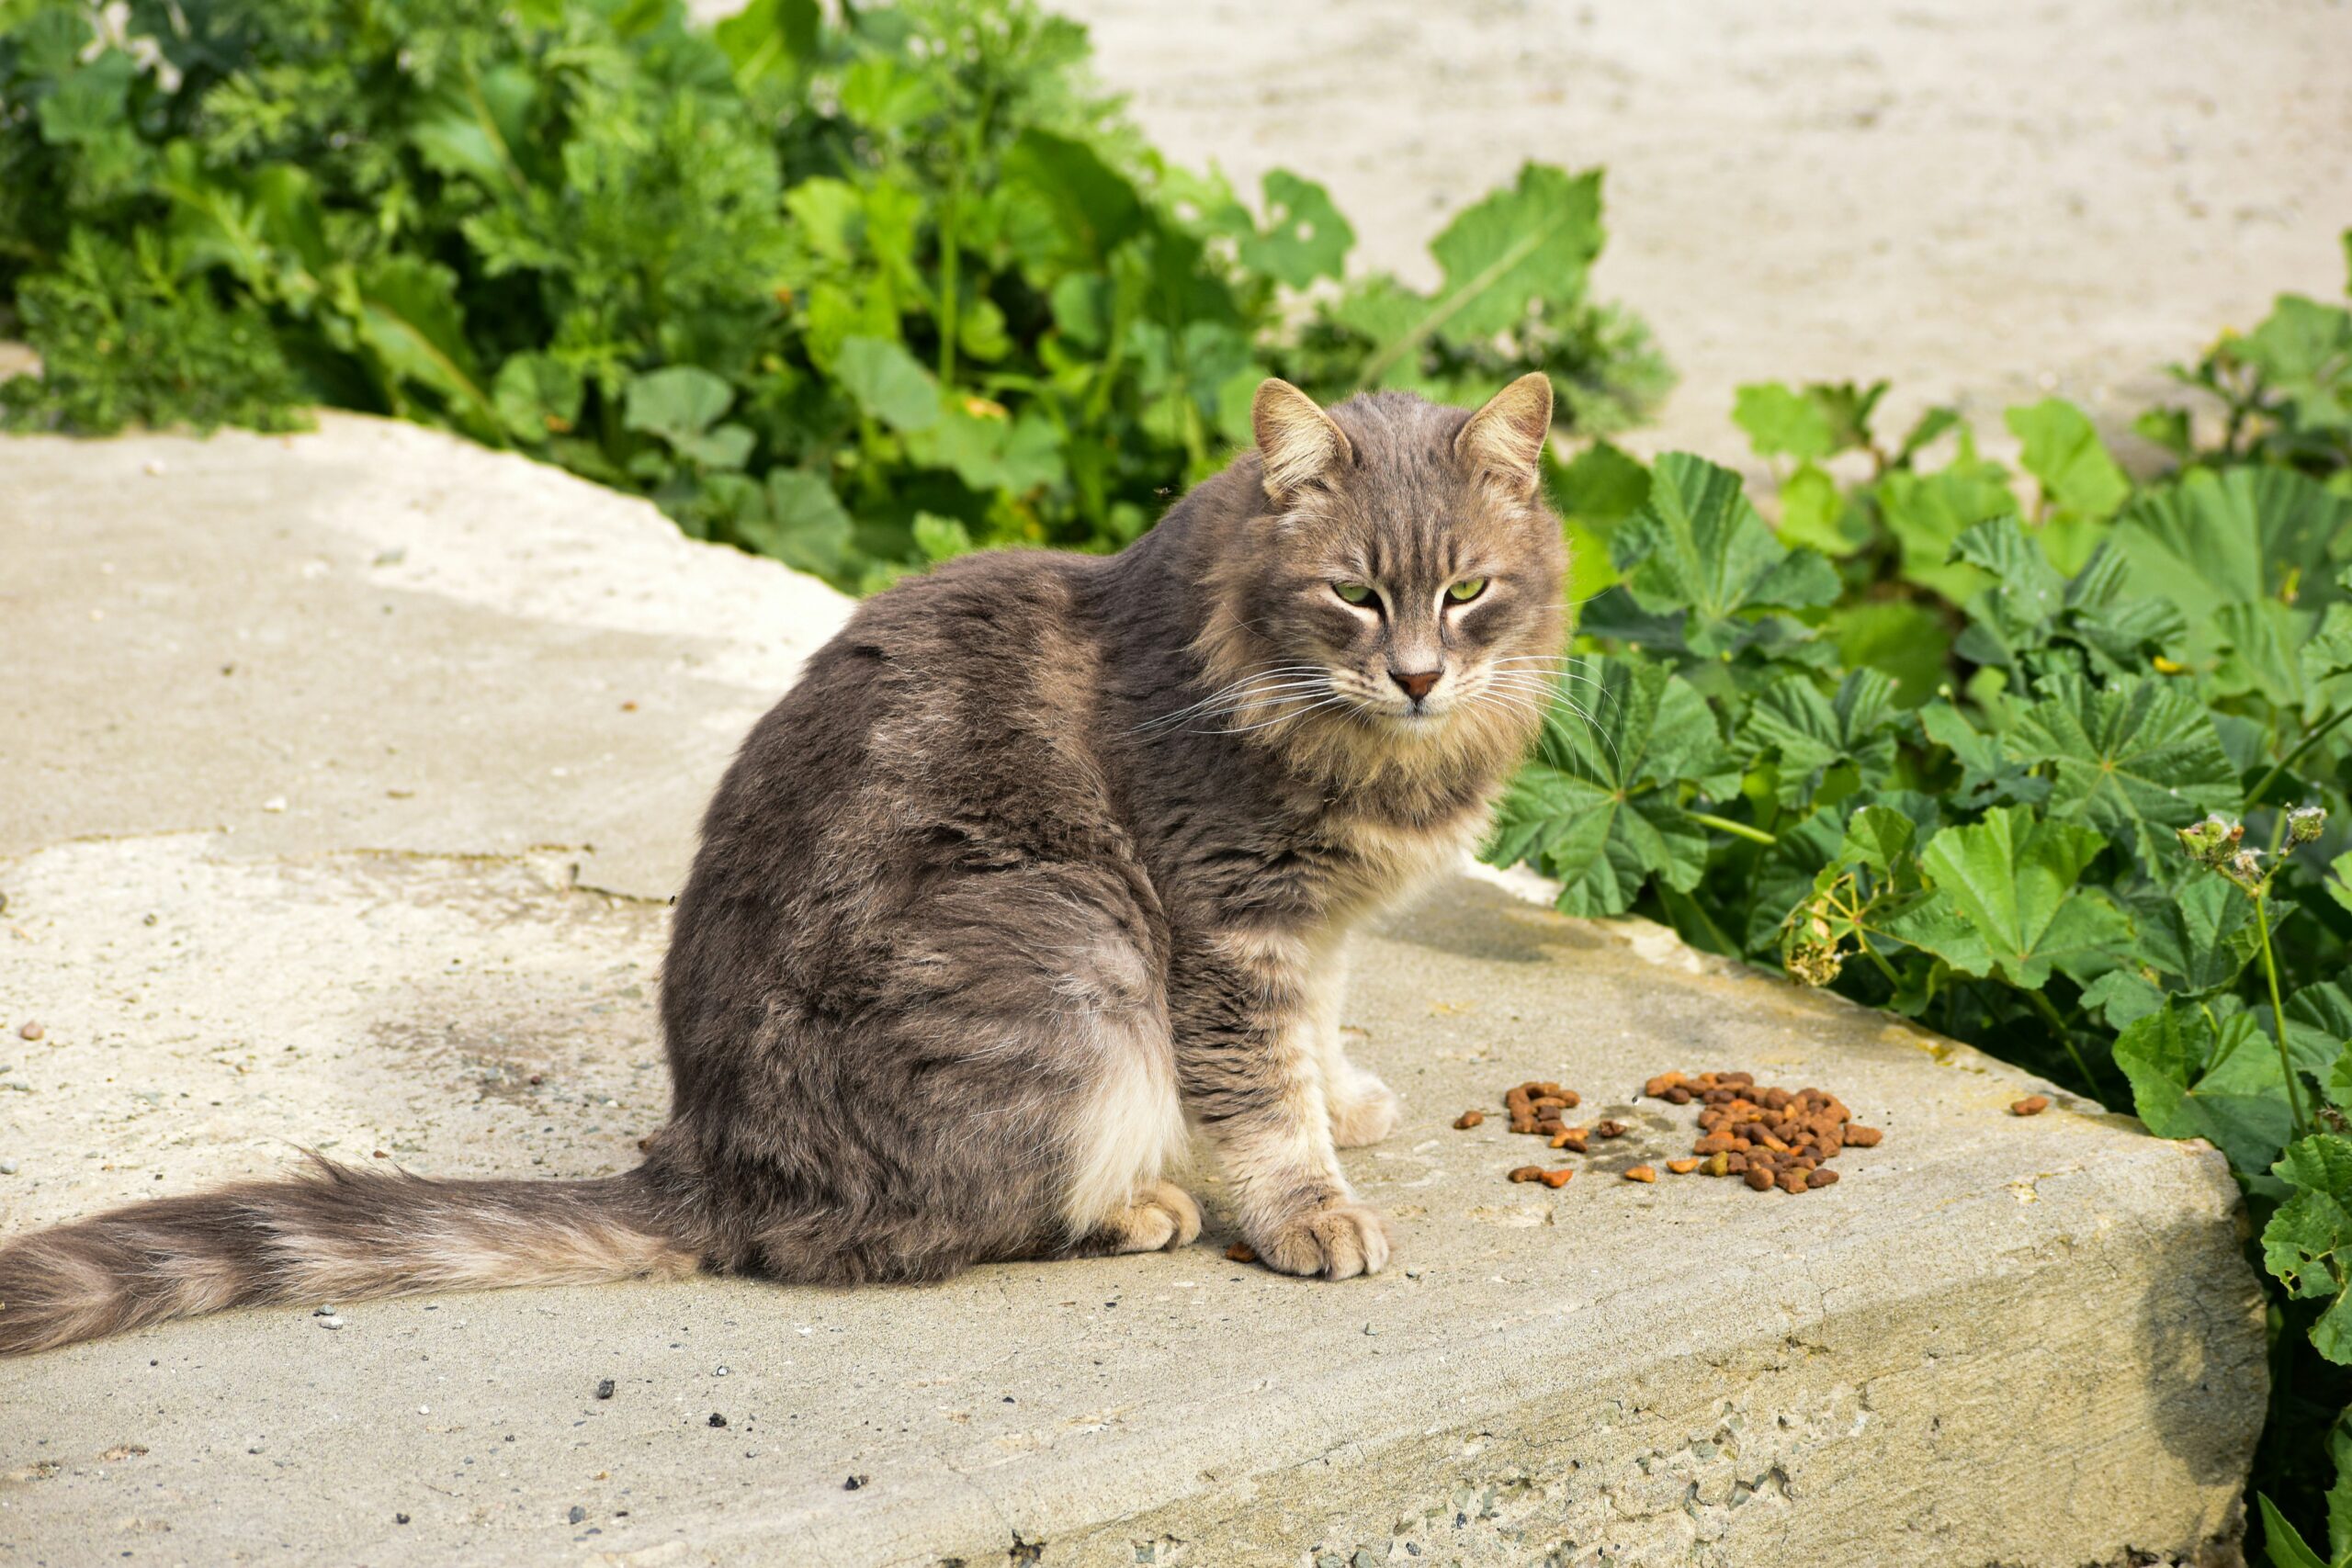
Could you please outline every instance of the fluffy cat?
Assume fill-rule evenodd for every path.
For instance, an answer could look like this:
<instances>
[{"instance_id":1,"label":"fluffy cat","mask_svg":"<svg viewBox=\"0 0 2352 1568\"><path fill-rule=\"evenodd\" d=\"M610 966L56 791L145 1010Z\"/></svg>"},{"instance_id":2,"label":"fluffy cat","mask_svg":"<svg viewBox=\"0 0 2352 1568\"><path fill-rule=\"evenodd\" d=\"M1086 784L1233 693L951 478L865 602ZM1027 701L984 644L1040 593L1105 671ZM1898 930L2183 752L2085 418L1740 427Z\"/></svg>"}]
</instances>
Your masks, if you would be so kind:
<instances>
[{"instance_id":1,"label":"fluffy cat","mask_svg":"<svg viewBox=\"0 0 2352 1568\"><path fill-rule=\"evenodd\" d=\"M1542 374L1520 378L1474 414L1386 392L1324 409L1278 379L1258 389L1254 449L1186 495L1151 532L1114 557L1006 551L964 557L865 602L747 739L707 813L700 852L678 904L662 990L673 1109L639 1170L594 1181L440 1180L338 1167L131 1206L0 1247L0 1354L26 1352L228 1305L719 1270L797 1281L934 1280L978 1261L1149 1250L1193 1241L1201 1211L1165 1174L1196 1124L1217 1152L1238 1229L1270 1269L1337 1280L1381 1269L1390 1250L1384 1221L1351 1192L1334 1150L1384 1137L1398 1116L1395 1094L1343 1055L1338 1027L1346 935L1476 842L1499 789L1538 728L1564 629L1562 529L1538 496L1552 393Z\"/></svg>"}]
</instances>

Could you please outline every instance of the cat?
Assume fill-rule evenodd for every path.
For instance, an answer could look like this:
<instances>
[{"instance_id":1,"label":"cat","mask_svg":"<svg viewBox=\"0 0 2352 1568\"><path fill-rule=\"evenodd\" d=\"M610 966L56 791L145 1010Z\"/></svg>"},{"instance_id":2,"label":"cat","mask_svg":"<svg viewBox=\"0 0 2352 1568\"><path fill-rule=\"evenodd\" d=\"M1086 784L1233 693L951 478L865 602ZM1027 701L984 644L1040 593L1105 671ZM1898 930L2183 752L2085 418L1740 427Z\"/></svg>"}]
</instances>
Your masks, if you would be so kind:
<instances>
[{"instance_id":1,"label":"cat","mask_svg":"<svg viewBox=\"0 0 2352 1568\"><path fill-rule=\"evenodd\" d=\"M661 991L673 1108L636 1171L586 1181L443 1180L337 1166L123 1208L0 1246L0 1354L27 1352L232 1305L721 1271L822 1283L939 1280L975 1262L1146 1251L1193 1243L1202 1211L1167 1175L1197 1127L1216 1152L1238 1231L1269 1269L1336 1280L1380 1270L1391 1251L1385 1223L1351 1190L1334 1151L1385 1137L1400 1113L1396 1094L1344 1055L1339 1024L1347 933L1460 859L1541 724L1565 631L1563 532L1538 484L1553 397L1542 373L1519 378L1473 414L1387 391L1323 409L1287 382L1266 380L1253 400L1254 445L1115 556L1006 550L960 557L865 601L749 736L716 793L675 917Z\"/></svg>"}]
</instances>

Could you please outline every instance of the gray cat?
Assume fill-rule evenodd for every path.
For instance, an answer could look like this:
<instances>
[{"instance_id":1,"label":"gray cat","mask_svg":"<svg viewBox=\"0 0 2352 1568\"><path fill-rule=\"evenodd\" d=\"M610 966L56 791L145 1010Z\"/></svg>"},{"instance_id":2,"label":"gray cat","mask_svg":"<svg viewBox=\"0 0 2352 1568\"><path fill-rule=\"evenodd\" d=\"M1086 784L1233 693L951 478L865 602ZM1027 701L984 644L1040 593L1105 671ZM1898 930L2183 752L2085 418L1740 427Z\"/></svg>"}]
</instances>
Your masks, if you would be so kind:
<instances>
[{"instance_id":1,"label":"gray cat","mask_svg":"<svg viewBox=\"0 0 2352 1568\"><path fill-rule=\"evenodd\" d=\"M1341 1054L1338 1010L1348 931L1453 862L1482 835L1495 795L1539 727L1564 631L1562 531L1538 493L1552 393L1542 374L1518 379L1474 415L1385 392L1324 410L1286 382L1266 381L1253 406L1257 445L1116 557L1008 551L965 557L867 601L752 732L718 790L676 917L662 988L673 1107L640 1169L594 1181L434 1180L317 1163L305 1176L138 1204L0 1247L0 1354L26 1352L228 1305L720 1270L798 1281L934 1280L979 1261L1152 1250L1193 1242L1201 1210L1163 1175L1196 1123L1217 1150L1239 1232L1271 1269L1337 1280L1381 1269L1390 1249L1384 1221L1351 1192L1334 1151L1385 1137L1398 1116L1395 1094Z\"/></svg>"}]
</instances>

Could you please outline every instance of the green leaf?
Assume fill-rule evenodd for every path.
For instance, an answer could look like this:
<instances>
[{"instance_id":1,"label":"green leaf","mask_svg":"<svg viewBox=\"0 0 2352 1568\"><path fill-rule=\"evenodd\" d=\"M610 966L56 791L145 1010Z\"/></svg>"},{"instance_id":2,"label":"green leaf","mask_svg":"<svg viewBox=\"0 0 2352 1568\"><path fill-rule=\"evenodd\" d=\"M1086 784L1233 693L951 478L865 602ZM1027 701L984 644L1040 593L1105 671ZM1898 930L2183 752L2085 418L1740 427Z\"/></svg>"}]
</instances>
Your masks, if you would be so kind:
<instances>
[{"instance_id":1,"label":"green leaf","mask_svg":"<svg viewBox=\"0 0 2352 1568\"><path fill-rule=\"evenodd\" d=\"M823 476L808 470L776 467L766 474L766 516L755 523L741 525L749 540L763 553L775 558L794 568L838 581L847 576L851 559L852 521Z\"/></svg>"},{"instance_id":2,"label":"green leaf","mask_svg":"<svg viewBox=\"0 0 2352 1568\"><path fill-rule=\"evenodd\" d=\"M1559 168L1531 162L1522 165L1514 185L1464 209L1430 245L1443 276L1436 294L1424 301L1390 281L1376 295L1387 311L1373 335L1378 345L1360 372L1359 385L1380 385L1393 371L1414 372L1420 345L1434 336L1469 344L1521 326L1535 302L1564 308L1581 299L1588 269L1601 248L1600 174L1596 170L1573 177ZM1374 325L1373 317L1359 314L1358 322Z\"/></svg>"},{"instance_id":3,"label":"green leaf","mask_svg":"<svg viewBox=\"0 0 2352 1568\"><path fill-rule=\"evenodd\" d=\"M977 547L966 525L959 519L945 517L927 512L919 512L912 522L911 531L915 543L929 561L937 562L972 552Z\"/></svg>"},{"instance_id":4,"label":"green leaf","mask_svg":"<svg viewBox=\"0 0 2352 1568\"><path fill-rule=\"evenodd\" d=\"M1798 674L1784 678L1760 694L1751 706L1742 733L1752 756L1772 753L1779 759L1779 795L1782 805L1808 805L1832 767L1852 765L1863 778L1876 783L1893 762L1896 742L1891 728L1894 682L1876 670L1849 672L1833 696L1824 694L1809 675Z\"/></svg>"},{"instance_id":5,"label":"green leaf","mask_svg":"<svg viewBox=\"0 0 2352 1568\"><path fill-rule=\"evenodd\" d=\"M2186 614L2193 628L2209 624L2223 605L2288 598L2307 608L2340 596L2331 582L2330 548L2352 520L2352 498L2335 496L2300 472L2278 467L2236 467L2219 474L2199 468L2172 484L2145 492L2122 513L2115 536L2132 592L2169 600Z\"/></svg>"},{"instance_id":6,"label":"green leaf","mask_svg":"<svg viewBox=\"0 0 2352 1568\"><path fill-rule=\"evenodd\" d=\"M1830 473L1810 462L1804 462L1782 482L1779 494L1781 512L1777 535L1791 545L1814 548L1832 557L1848 557L1870 543L1873 531L1867 516L1860 507L1849 505Z\"/></svg>"},{"instance_id":7,"label":"green leaf","mask_svg":"<svg viewBox=\"0 0 2352 1568\"><path fill-rule=\"evenodd\" d=\"M834 368L838 379L867 413L901 433L929 430L943 417L939 392L930 375L901 344L867 335L844 338L836 354Z\"/></svg>"},{"instance_id":8,"label":"green leaf","mask_svg":"<svg viewBox=\"0 0 2352 1568\"><path fill-rule=\"evenodd\" d=\"M1111 252L1148 227L1148 212L1134 186L1085 143L1033 127L1024 128L1002 158L1001 178L1009 186L1019 187L1025 203L1046 219L1048 226L1033 236L1032 248L1022 259L1035 272L1056 265L1068 269L1102 271Z\"/></svg>"},{"instance_id":9,"label":"green leaf","mask_svg":"<svg viewBox=\"0 0 2352 1568\"><path fill-rule=\"evenodd\" d=\"M2192 992L2212 991L2233 984L2255 953L2256 937L2252 922L2254 903L2244 892L2222 877L2199 875L2187 879L2176 892L2153 885L2143 885L2126 894L2123 901L2136 926L2135 955Z\"/></svg>"},{"instance_id":10,"label":"green leaf","mask_svg":"<svg viewBox=\"0 0 2352 1568\"><path fill-rule=\"evenodd\" d=\"M2271 1568L2330 1568L2328 1562L2311 1548L2265 1494L2257 1493L2257 1501L2263 1523L2265 1549Z\"/></svg>"},{"instance_id":11,"label":"green leaf","mask_svg":"<svg viewBox=\"0 0 2352 1568\"><path fill-rule=\"evenodd\" d=\"M2169 830L2188 825L2211 810L2235 808L2240 797L2238 782L2205 707L2187 692L2154 681L2132 681L2101 690L2076 677L2054 676L2041 683L2047 698L2023 713L2007 739L2012 756L2053 768L2054 781L2048 809L2053 818L2083 818L2109 836L2132 844L2145 864L2165 865L2177 853Z\"/></svg>"},{"instance_id":12,"label":"green leaf","mask_svg":"<svg viewBox=\"0 0 2352 1568\"><path fill-rule=\"evenodd\" d=\"M1895 935L1930 950L1964 974L1996 976L2025 988L2041 987L2055 969L2110 953L2132 936L2131 921L2103 894L2077 886L2082 873L2105 845L2098 833L2071 824L2038 821L2028 808L2004 807L1989 811L1978 825L1943 828L1928 844L1921 862L1936 890L1917 919L1894 924Z\"/></svg>"},{"instance_id":13,"label":"green leaf","mask_svg":"<svg viewBox=\"0 0 2352 1568\"><path fill-rule=\"evenodd\" d=\"M1746 498L1738 475L1690 454L1668 453L1653 468L1649 496L1643 509L1616 531L1611 553L1636 603L1652 615L1687 612L1686 635L1693 650L1708 656L1728 650L1739 641L1740 628L1731 623L1744 611L1761 608L1801 608L1828 604L1839 589L1835 569L1815 551L1791 551L1781 545Z\"/></svg>"},{"instance_id":14,"label":"green leaf","mask_svg":"<svg viewBox=\"0 0 2352 1568\"><path fill-rule=\"evenodd\" d=\"M451 414L477 431L496 425L495 411L480 383L456 296L457 276L447 268L408 254L385 258L369 268L360 280L357 333L381 367L397 401L401 385L419 385L437 394Z\"/></svg>"},{"instance_id":15,"label":"green leaf","mask_svg":"<svg viewBox=\"0 0 2352 1568\"><path fill-rule=\"evenodd\" d=\"M492 400L503 425L519 440L537 445L570 431L578 419L585 393L585 380L577 367L548 354L527 353L513 355L503 364L493 383Z\"/></svg>"},{"instance_id":16,"label":"green leaf","mask_svg":"<svg viewBox=\"0 0 2352 1568\"><path fill-rule=\"evenodd\" d=\"M2347 1303L2347 1286L2352 1284L2352 1215L2345 1202L2352 1193L2352 1140L2322 1133L2300 1140L2289 1147L2271 1171L2298 1190L2272 1215L2261 1236L2265 1266L2294 1299L2325 1301L2329 1303L2310 1331L2313 1347L2326 1359L2340 1364L2352 1363L2352 1303Z\"/></svg>"},{"instance_id":17,"label":"green leaf","mask_svg":"<svg viewBox=\"0 0 2352 1568\"><path fill-rule=\"evenodd\" d=\"M1281 168L1267 173L1262 183L1267 218L1264 231L1248 233L1238 240L1238 253L1242 265L1272 276L1293 289L1303 289L1319 277L1340 277L1356 236L1352 228L1337 209L1324 186Z\"/></svg>"},{"instance_id":18,"label":"green leaf","mask_svg":"<svg viewBox=\"0 0 2352 1568\"><path fill-rule=\"evenodd\" d=\"M2335 857L2330 863L2333 879L2324 885L2328 894L2335 901L2347 909L2352 911L2352 850Z\"/></svg>"},{"instance_id":19,"label":"green leaf","mask_svg":"<svg viewBox=\"0 0 2352 1568\"><path fill-rule=\"evenodd\" d=\"M1943 619L1917 603L1903 601L1866 601L1832 611L1826 624L1841 664L1883 671L1895 682L1894 703L1898 708L1917 708L1928 702L1948 678L1951 639Z\"/></svg>"},{"instance_id":20,"label":"green leaf","mask_svg":"<svg viewBox=\"0 0 2352 1568\"><path fill-rule=\"evenodd\" d=\"M1914 823L1902 813L1883 806L1866 806L1857 808L1847 824L1837 859L1842 863L1864 865L1882 873L1888 873L1909 855L1915 838Z\"/></svg>"},{"instance_id":21,"label":"green leaf","mask_svg":"<svg viewBox=\"0 0 2352 1568\"><path fill-rule=\"evenodd\" d=\"M632 378L625 391L625 428L657 434L685 458L709 468L741 468L753 446L752 434L742 425L715 423L734 401L734 389L723 378L696 366L674 366Z\"/></svg>"},{"instance_id":22,"label":"green leaf","mask_svg":"<svg viewBox=\"0 0 2352 1568\"><path fill-rule=\"evenodd\" d=\"M2034 804L2048 798L2052 782L2027 773L2025 762L2008 754L2000 736L1977 731L1950 701L1936 701L1917 710L1922 728L1928 739L1951 750L1962 768L1959 804L1971 807L2007 804Z\"/></svg>"},{"instance_id":23,"label":"green leaf","mask_svg":"<svg viewBox=\"0 0 2352 1568\"><path fill-rule=\"evenodd\" d=\"M1877 500L1883 515L1901 551L1903 578L1938 592L1955 604L1964 604L1988 581L1980 569L1950 560L1959 536L1973 525L2016 512L2018 502L2000 465L1980 460L1963 441L1962 454L1946 468L1926 476L1903 469L1887 474L1877 488Z\"/></svg>"},{"instance_id":24,"label":"green leaf","mask_svg":"<svg viewBox=\"0 0 2352 1568\"><path fill-rule=\"evenodd\" d=\"M2036 404L2011 407L2005 415L2007 425L2023 443L2021 466L2037 479L2046 502L2089 519L2104 519L2112 515L2130 495L2131 483L2107 450L2088 418L2072 404L2053 397Z\"/></svg>"},{"instance_id":25,"label":"green leaf","mask_svg":"<svg viewBox=\"0 0 2352 1568\"><path fill-rule=\"evenodd\" d=\"M2109 1029L2120 1031L2141 1019L2159 1011L2165 1004L2165 992L2138 973L2119 967L2101 976L2082 991L2082 1004L2086 1010L2100 1018Z\"/></svg>"},{"instance_id":26,"label":"green leaf","mask_svg":"<svg viewBox=\"0 0 2352 1568\"><path fill-rule=\"evenodd\" d=\"M1805 461L1827 457L1838 448L1826 413L1814 400L1779 382L1744 384L1737 389L1733 420L1748 435L1752 448L1760 456L1788 455Z\"/></svg>"},{"instance_id":27,"label":"green leaf","mask_svg":"<svg viewBox=\"0 0 2352 1568\"><path fill-rule=\"evenodd\" d=\"M747 84L764 77L787 74L800 68L814 56L820 20L819 0L750 0L740 11L715 23L711 34L728 57L737 83Z\"/></svg>"},{"instance_id":28,"label":"green leaf","mask_svg":"<svg viewBox=\"0 0 2352 1568\"><path fill-rule=\"evenodd\" d=\"M1676 783L1688 779L1730 787L1736 781L1706 700L1663 666L1626 659L1572 669L1561 682L1562 700L1548 713L1533 761L1521 770L1499 808L1486 858L1505 865L1525 859L1564 884L1559 906L1571 914L1622 914L1650 877L1679 890L1693 886L1706 863L1708 835L1677 805ZM1593 716L1587 718L1565 705L1570 701Z\"/></svg>"},{"instance_id":29,"label":"green leaf","mask_svg":"<svg viewBox=\"0 0 2352 1568\"><path fill-rule=\"evenodd\" d=\"M2157 1135L2171 1138L2204 1137L2222 1150L2241 1176L2254 1176L2266 1168L2293 1131L2276 1051L2249 1013L2174 1002L2125 1026L2113 1047L2114 1059L2132 1087L2137 1116Z\"/></svg>"}]
</instances>

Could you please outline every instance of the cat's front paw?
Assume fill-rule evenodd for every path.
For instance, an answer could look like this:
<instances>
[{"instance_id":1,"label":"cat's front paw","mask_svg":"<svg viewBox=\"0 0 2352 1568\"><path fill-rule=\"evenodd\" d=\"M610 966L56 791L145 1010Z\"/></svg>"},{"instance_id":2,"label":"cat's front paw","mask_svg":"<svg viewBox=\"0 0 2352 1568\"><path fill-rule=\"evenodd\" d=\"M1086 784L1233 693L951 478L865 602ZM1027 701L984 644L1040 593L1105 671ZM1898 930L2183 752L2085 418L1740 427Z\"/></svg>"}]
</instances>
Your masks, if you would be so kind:
<instances>
[{"instance_id":1,"label":"cat's front paw","mask_svg":"<svg viewBox=\"0 0 2352 1568\"><path fill-rule=\"evenodd\" d=\"M1261 1260L1275 1271L1338 1280L1379 1271L1388 1260L1390 1247L1385 1219L1372 1208L1351 1201L1338 1201L1285 1220L1254 1247Z\"/></svg>"},{"instance_id":2,"label":"cat's front paw","mask_svg":"<svg viewBox=\"0 0 2352 1568\"><path fill-rule=\"evenodd\" d=\"M1334 1143L1340 1147L1359 1147L1380 1142L1395 1129L1402 1114L1398 1096L1380 1078L1359 1069L1353 1072L1341 1098L1333 1106L1331 1117Z\"/></svg>"}]
</instances>

